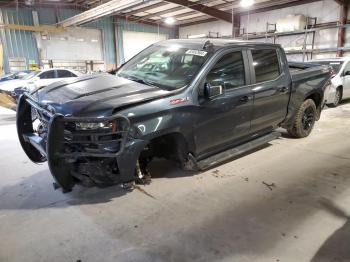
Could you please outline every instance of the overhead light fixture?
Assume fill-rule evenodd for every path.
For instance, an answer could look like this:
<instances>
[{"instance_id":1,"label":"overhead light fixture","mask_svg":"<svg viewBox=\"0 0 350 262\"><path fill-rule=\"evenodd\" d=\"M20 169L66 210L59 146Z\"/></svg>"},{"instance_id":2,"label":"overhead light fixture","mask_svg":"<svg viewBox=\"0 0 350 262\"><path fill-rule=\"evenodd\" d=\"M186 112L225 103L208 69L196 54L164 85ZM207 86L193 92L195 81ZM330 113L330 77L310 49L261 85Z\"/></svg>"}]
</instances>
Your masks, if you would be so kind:
<instances>
[{"instance_id":1,"label":"overhead light fixture","mask_svg":"<svg viewBox=\"0 0 350 262\"><path fill-rule=\"evenodd\" d=\"M247 8L253 5L254 4L254 0L241 0L240 2L240 6L244 8Z\"/></svg>"},{"instance_id":2,"label":"overhead light fixture","mask_svg":"<svg viewBox=\"0 0 350 262\"><path fill-rule=\"evenodd\" d=\"M176 21L174 17L168 17L166 18L165 18L164 22L167 24L174 24Z\"/></svg>"}]
</instances>

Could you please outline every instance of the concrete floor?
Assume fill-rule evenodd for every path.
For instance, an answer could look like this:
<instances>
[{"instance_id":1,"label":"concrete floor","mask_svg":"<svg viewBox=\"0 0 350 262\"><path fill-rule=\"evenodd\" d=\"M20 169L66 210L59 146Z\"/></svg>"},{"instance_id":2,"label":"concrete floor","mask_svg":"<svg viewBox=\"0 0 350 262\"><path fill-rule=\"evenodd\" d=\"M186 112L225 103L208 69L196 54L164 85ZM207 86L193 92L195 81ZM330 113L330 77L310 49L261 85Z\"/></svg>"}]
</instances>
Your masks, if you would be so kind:
<instances>
[{"instance_id":1,"label":"concrete floor","mask_svg":"<svg viewBox=\"0 0 350 262\"><path fill-rule=\"evenodd\" d=\"M51 177L46 164L37 166L28 160L17 141L13 113L0 109L0 171L0 261L73 261L250 261L350 261L350 102L335 109L326 109L310 137L300 140L291 139L286 136L272 142L268 146L219 167L200 174L184 173L167 161L159 161L150 167L154 176L151 184L127 193L117 186L103 189L76 187L73 193L65 194L53 190ZM263 183L272 184L271 189Z\"/></svg>"}]
</instances>

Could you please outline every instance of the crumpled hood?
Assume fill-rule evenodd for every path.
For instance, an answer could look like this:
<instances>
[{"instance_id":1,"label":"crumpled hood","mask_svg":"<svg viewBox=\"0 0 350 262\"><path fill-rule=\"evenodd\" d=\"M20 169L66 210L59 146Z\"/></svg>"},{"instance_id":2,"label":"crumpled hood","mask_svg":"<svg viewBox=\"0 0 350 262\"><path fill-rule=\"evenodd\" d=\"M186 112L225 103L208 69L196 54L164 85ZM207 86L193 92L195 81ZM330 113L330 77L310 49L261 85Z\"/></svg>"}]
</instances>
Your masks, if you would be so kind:
<instances>
[{"instance_id":1,"label":"crumpled hood","mask_svg":"<svg viewBox=\"0 0 350 262\"><path fill-rule=\"evenodd\" d=\"M157 87L146 85L108 74L97 74L95 75L85 76L65 81L57 82L41 89L36 90L32 93L38 100L38 102L52 106L56 112L64 115L96 117L103 116L110 116L116 109L156 98L166 96L172 92L164 90Z\"/></svg>"},{"instance_id":2,"label":"crumpled hood","mask_svg":"<svg viewBox=\"0 0 350 262\"><path fill-rule=\"evenodd\" d=\"M12 92L15 88L20 87L25 87L27 85L27 81L25 80L17 79L13 79L15 80L10 80L2 82L0 82L0 90Z\"/></svg>"}]
</instances>

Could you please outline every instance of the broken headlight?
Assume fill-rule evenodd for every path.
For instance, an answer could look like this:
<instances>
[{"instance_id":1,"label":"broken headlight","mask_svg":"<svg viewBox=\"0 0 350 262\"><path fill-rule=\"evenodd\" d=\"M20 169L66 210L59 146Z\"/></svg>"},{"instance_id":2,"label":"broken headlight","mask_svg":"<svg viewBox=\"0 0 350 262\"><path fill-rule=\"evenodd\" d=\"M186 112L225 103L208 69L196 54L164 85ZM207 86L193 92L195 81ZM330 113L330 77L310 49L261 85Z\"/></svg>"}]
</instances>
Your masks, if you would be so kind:
<instances>
[{"instance_id":1,"label":"broken headlight","mask_svg":"<svg viewBox=\"0 0 350 262\"><path fill-rule=\"evenodd\" d=\"M116 120L111 122L102 122L98 123L88 122L76 122L75 125L77 130L88 130L105 129L110 129L114 132L116 132L118 128Z\"/></svg>"},{"instance_id":2,"label":"broken headlight","mask_svg":"<svg viewBox=\"0 0 350 262\"><path fill-rule=\"evenodd\" d=\"M105 127L106 124L104 123L97 123L81 122L77 122L76 125L76 129L79 130L90 130L97 129Z\"/></svg>"}]
</instances>

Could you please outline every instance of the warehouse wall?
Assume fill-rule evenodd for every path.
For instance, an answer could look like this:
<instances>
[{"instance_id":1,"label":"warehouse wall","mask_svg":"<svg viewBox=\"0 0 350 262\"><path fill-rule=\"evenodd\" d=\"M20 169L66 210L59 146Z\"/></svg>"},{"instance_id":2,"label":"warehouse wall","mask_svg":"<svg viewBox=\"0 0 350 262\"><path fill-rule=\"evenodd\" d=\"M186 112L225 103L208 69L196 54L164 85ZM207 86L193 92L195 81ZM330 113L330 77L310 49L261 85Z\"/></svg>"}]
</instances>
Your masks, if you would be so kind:
<instances>
[{"instance_id":1,"label":"warehouse wall","mask_svg":"<svg viewBox=\"0 0 350 262\"><path fill-rule=\"evenodd\" d=\"M225 36L231 36L232 34L232 24L227 22L221 21L214 21L216 22L203 23L195 25L184 27L180 27L179 32L179 33L180 38L187 38L188 36L195 35L199 35L204 34L209 35L210 32L218 32L220 37Z\"/></svg>"},{"instance_id":2,"label":"warehouse wall","mask_svg":"<svg viewBox=\"0 0 350 262\"><path fill-rule=\"evenodd\" d=\"M0 39L3 46L4 64L4 71L9 73L9 57L21 57L26 58L27 62L32 61L37 64L39 58L35 40L32 33L28 31L10 30L0 29ZM18 9L12 8L0 8L0 23L8 23L26 25L33 25L32 13L30 9Z\"/></svg>"},{"instance_id":3,"label":"warehouse wall","mask_svg":"<svg viewBox=\"0 0 350 262\"><path fill-rule=\"evenodd\" d=\"M140 32L159 32L168 35L168 38L173 38L175 35L175 30L169 29L165 29L161 27L131 23L121 19L114 22L112 17L106 17L83 25L83 27L90 28L100 29L102 33L102 41L104 57L104 61L108 68L124 62L123 51L123 46L122 31L125 30ZM39 63L39 55L37 45L33 33L29 31L17 30L0 29L0 38L4 51L4 71L9 73L9 57L21 57L25 58L27 62ZM9 23L27 25L33 25L32 13L33 9L29 8L0 8L0 23ZM51 25L70 17L81 12L73 9L57 9L57 14L54 8L34 8L38 13L39 23L45 25ZM115 37L114 30L116 30L117 40L117 44ZM113 23L116 23L115 28ZM58 19L56 22L56 16Z\"/></svg>"},{"instance_id":4,"label":"warehouse wall","mask_svg":"<svg viewBox=\"0 0 350 262\"><path fill-rule=\"evenodd\" d=\"M339 20L340 6L333 0L325 0L316 2L292 7L291 7L259 13L249 15L249 25L248 22L248 15L241 16L241 29L248 30L249 33L262 33L266 31L266 23L276 23L277 19L284 18L289 14L302 14L311 17L317 17L317 23L337 22ZM210 32L219 32L220 37L231 36L232 26L230 23L219 21L218 22L214 22L184 27L180 27L179 33L181 38L185 38L189 35L206 34ZM335 48L337 45L337 35L338 29L329 29L316 32L314 48ZM279 36L276 42L287 48L291 48L302 47L304 40L304 35L296 35L292 36ZM333 57L337 54L331 53L316 54L313 58L329 57ZM289 59L294 60L302 60L302 54L297 54L295 55L289 55ZM345 46L350 46L350 31L348 28L347 30ZM308 36L307 46L310 47L312 38L310 33ZM253 41L266 41L271 42L271 39L261 39Z\"/></svg>"},{"instance_id":5,"label":"warehouse wall","mask_svg":"<svg viewBox=\"0 0 350 262\"><path fill-rule=\"evenodd\" d=\"M316 2L292 7L280 9L278 11L274 10L267 12L249 15L249 27L248 24L248 15L242 16L241 19L241 28L248 29L248 33L257 32L266 32L266 23L276 23L278 19L284 18L289 14L301 14L310 17L317 17L317 23L322 23L335 22L339 20L340 6L333 0L324 0ZM337 48L337 39L338 29L334 28L334 29L321 30L316 32L314 46L315 49L322 48ZM291 36L278 36L277 43L282 45L284 48L289 49L301 48L303 45L305 37L304 35L295 35ZM335 57L336 53L329 53L315 54L312 58ZM290 60L302 60L302 55L300 54L287 55ZM307 47L311 49L312 41L312 36L310 32L307 38ZM346 41L346 45L349 45L350 41L349 34L347 34ZM263 38L258 41L265 41ZM306 60L311 58L310 55Z\"/></svg>"}]
</instances>

